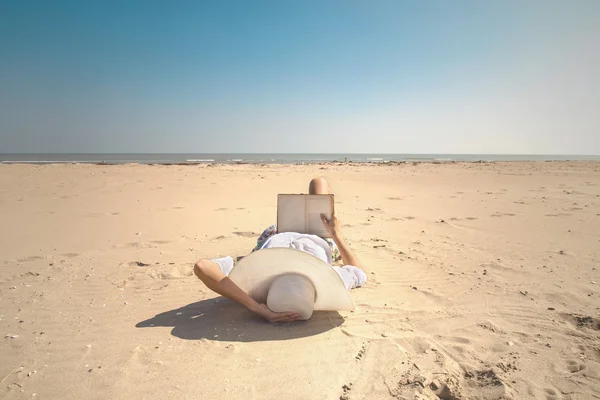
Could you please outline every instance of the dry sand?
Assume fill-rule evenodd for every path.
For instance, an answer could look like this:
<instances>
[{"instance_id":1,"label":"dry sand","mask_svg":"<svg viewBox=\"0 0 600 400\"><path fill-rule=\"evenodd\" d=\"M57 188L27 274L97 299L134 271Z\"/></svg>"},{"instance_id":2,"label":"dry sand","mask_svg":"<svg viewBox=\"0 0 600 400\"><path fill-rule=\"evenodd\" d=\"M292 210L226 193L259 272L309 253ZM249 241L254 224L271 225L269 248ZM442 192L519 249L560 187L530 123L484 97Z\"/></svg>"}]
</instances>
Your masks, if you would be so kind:
<instances>
[{"instance_id":1,"label":"dry sand","mask_svg":"<svg viewBox=\"0 0 600 400\"><path fill-rule=\"evenodd\" d=\"M195 166L0 165L0 390L4 399L390 399L600 399L600 163L542 162L538 163L264 166L241 165ZM354 312L316 313L310 321L277 326L261 320L235 304L208 291L192 274L192 265L198 258L248 254L261 230L275 221L277 193L306 192L309 179L319 174L330 180L346 237L367 268L368 285L351 293L357 308Z\"/></svg>"}]
</instances>

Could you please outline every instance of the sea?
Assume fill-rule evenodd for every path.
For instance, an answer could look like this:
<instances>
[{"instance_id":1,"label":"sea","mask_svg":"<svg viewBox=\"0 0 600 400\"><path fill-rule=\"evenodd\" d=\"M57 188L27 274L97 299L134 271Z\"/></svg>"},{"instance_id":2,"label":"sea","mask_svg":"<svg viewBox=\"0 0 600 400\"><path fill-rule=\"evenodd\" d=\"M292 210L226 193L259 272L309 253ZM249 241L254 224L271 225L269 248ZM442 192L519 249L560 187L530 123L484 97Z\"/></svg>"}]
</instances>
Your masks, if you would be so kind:
<instances>
[{"instance_id":1,"label":"sea","mask_svg":"<svg viewBox=\"0 0 600 400\"><path fill-rule=\"evenodd\" d=\"M41 153L12 153L4 154L0 153L0 163L27 163L44 164L67 163L112 164L127 164L131 163L144 164L278 164L302 164L336 162L371 163L412 162L482 162L517 161L600 161L600 155L542 155L510 154L364 154L340 153L336 154L296 153L169 153L162 154L158 153L149 154L135 153L128 154L122 153L65 153L61 154Z\"/></svg>"}]
</instances>

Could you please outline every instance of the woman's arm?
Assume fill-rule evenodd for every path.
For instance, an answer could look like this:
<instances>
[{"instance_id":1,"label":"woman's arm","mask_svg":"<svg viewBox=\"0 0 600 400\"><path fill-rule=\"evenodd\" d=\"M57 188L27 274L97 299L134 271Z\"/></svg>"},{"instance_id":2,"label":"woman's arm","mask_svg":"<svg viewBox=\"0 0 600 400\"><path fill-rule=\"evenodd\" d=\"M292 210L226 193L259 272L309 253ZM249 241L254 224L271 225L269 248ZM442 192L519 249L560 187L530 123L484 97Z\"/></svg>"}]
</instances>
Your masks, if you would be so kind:
<instances>
[{"instance_id":1,"label":"woman's arm","mask_svg":"<svg viewBox=\"0 0 600 400\"><path fill-rule=\"evenodd\" d=\"M264 304L259 304L224 274L217 263L211 260L199 260L194 267L194 273L209 289L246 307L251 311L272 322L290 322L302 319L298 313L290 312L273 312Z\"/></svg>"},{"instance_id":2,"label":"woman's arm","mask_svg":"<svg viewBox=\"0 0 600 400\"><path fill-rule=\"evenodd\" d=\"M362 265L356 256L351 250L341 234L341 224L339 219L335 215L332 215L331 219L327 219L325 215L321 214L321 217L324 225L332 237L339 250L342 260L345 265L351 265L362 269Z\"/></svg>"}]
</instances>

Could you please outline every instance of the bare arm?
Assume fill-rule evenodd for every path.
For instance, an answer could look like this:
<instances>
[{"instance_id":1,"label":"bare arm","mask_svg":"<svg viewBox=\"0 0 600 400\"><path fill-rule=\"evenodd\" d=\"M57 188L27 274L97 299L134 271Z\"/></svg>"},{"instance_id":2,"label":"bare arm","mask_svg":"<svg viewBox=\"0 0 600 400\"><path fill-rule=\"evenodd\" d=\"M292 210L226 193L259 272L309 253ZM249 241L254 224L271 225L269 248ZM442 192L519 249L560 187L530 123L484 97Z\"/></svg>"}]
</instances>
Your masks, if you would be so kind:
<instances>
[{"instance_id":1,"label":"bare arm","mask_svg":"<svg viewBox=\"0 0 600 400\"><path fill-rule=\"evenodd\" d=\"M336 244L340 253L342 260L345 265L350 265L355 266L359 268L363 268L360 262L356 256L351 250L341 234L341 224L339 219L334 215L328 220L322 213L321 217L324 224L329 233L332 235L332 238Z\"/></svg>"},{"instance_id":2,"label":"bare arm","mask_svg":"<svg viewBox=\"0 0 600 400\"><path fill-rule=\"evenodd\" d=\"M292 312L285 312L277 313L272 311L264 304L259 304L224 274L220 269L218 264L210 260L200 260L194 267L194 272L199 279L201 279L208 288L221 295L235 301L249 309L251 311L272 322L290 322L302 319L299 314Z\"/></svg>"}]
</instances>

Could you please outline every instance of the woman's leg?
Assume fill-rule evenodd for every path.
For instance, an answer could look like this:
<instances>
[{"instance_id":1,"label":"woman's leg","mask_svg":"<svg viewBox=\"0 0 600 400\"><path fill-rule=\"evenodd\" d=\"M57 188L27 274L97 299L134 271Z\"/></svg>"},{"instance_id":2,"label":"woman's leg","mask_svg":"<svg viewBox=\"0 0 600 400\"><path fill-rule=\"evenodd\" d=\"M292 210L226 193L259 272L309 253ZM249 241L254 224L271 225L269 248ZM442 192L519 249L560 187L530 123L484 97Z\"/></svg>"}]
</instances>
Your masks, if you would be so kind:
<instances>
[{"instance_id":1,"label":"woman's leg","mask_svg":"<svg viewBox=\"0 0 600 400\"><path fill-rule=\"evenodd\" d=\"M329 185L325 178L321 177L318 177L311 180L309 186L309 194L330 194L330 190Z\"/></svg>"}]
</instances>

